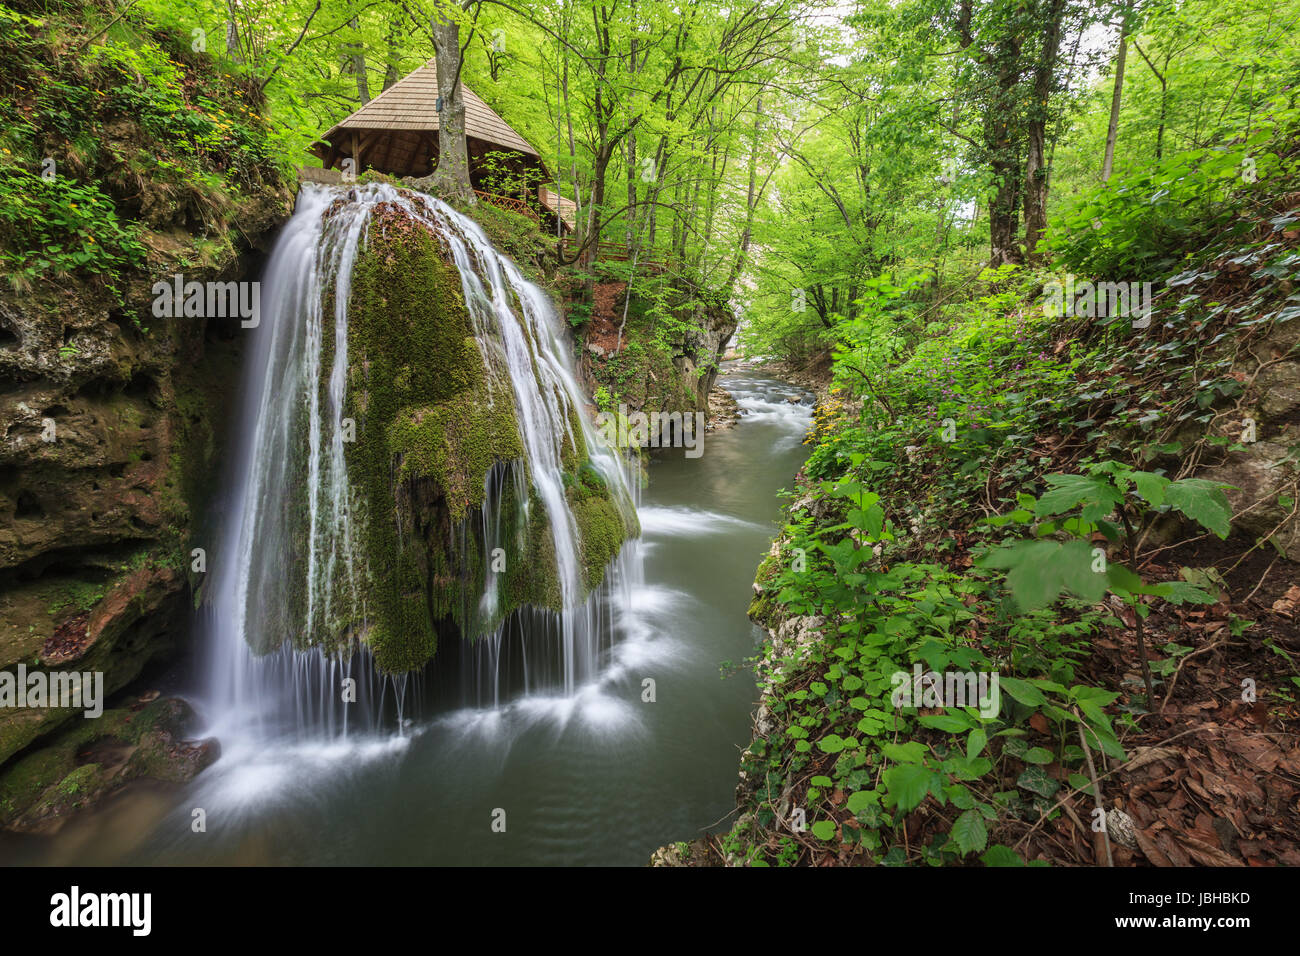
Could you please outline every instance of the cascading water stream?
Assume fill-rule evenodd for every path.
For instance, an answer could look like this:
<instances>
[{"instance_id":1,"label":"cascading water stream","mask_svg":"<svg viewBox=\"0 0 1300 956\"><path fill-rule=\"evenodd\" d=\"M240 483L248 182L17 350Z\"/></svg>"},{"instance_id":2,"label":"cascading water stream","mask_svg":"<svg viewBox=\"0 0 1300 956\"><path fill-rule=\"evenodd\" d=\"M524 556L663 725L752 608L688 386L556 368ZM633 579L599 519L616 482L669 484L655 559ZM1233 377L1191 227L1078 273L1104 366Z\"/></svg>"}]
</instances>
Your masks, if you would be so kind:
<instances>
[{"instance_id":1,"label":"cascading water stream","mask_svg":"<svg viewBox=\"0 0 1300 956\"><path fill-rule=\"evenodd\" d=\"M489 469L481 509L455 531L482 534L483 553L518 554L520 541L509 540L499 512L506 490L526 509L530 484L547 515L563 611L522 607L467 649L469 703L497 705L502 702L503 647L516 642L523 646L523 690L547 690L546 672L558 669L556 688L569 696L594 675L641 574L638 545L626 543L596 593L584 595L579 530L565 493L562 455L579 439L619 508L634 509L638 482L629 478L624 460L604 443L581 410L584 404L550 299L493 247L477 224L434 198L378 184L350 188L305 186L265 268L260 321L253 334L244 399L221 533L204 599L209 651L208 694L216 719L212 732L224 738L332 737L406 715L419 679L381 675L355 632L342 652L323 652L313 639L352 617L366 618L366 568L358 495L348 478L344 409L349 365L348 313L353 270L381 204L396 208L440 237L454 260L494 394L512 395L524 458ZM501 607L501 576L488 569L481 593L466 596L487 620ZM340 688L347 677L356 681L358 705L343 703ZM550 632L558 635L559 661L547 660Z\"/></svg>"}]
</instances>

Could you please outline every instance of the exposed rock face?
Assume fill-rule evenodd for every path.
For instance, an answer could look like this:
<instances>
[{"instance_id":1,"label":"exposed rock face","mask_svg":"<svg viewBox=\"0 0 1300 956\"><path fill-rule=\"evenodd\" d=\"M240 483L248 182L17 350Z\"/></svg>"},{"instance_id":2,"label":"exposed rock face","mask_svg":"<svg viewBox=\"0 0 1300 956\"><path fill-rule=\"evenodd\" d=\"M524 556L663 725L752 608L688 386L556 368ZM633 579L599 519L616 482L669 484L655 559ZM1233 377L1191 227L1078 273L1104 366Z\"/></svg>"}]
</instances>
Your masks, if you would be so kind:
<instances>
[{"instance_id":1,"label":"exposed rock face","mask_svg":"<svg viewBox=\"0 0 1300 956\"><path fill-rule=\"evenodd\" d=\"M221 471L223 429L234 403L243 333L239 319L155 317L155 284L181 273L187 282L256 280L267 243L291 209L293 198L271 156L260 95L191 46L189 35L134 23L127 40L112 30L69 43L94 11L75 0L27 21L0 64L0 96L6 116L31 115L34 103L63 121L7 126L1 174L33 202L29 218L9 220L0 235L5 271L0 281L0 671L101 673L104 696L119 695L149 667L180 649L187 638L191 585L202 581L189 551L210 546L200 511ZM87 762L63 749L73 737L87 745L110 733L110 714L81 720L82 708L21 708L0 706L0 826L24 818L33 826L103 792ZM44 800L41 789L14 783L37 763L39 780L71 796L27 817L23 800ZM168 66L146 78L135 67L146 60ZM50 178L35 179L46 158L54 161ZM123 727L117 737L140 744L133 729Z\"/></svg>"},{"instance_id":2,"label":"exposed rock face","mask_svg":"<svg viewBox=\"0 0 1300 956\"><path fill-rule=\"evenodd\" d=\"M685 382L693 383L696 409L707 409L709 393L716 381L726 348L737 327L737 317L724 307L705 304L695 299L687 299L680 308L690 310L689 320L697 330L675 345L673 364Z\"/></svg>"},{"instance_id":3,"label":"exposed rock face","mask_svg":"<svg viewBox=\"0 0 1300 956\"><path fill-rule=\"evenodd\" d=\"M1239 362L1237 372L1243 380L1254 383L1245 396L1244 413L1225 424L1225 436L1244 449L1230 453L1226 461L1206 471L1203 476L1235 486L1226 493L1234 508L1234 526L1256 537L1270 536L1291 561L1300 561L1300 510L1296 482L1298 465L1292 451L1300 441L1300 324L1296 319L1277 326L1254 358L1247 354Z\"/></svg>"},{"instance_id":4,"label":"exposed rock face","mask_svg":"<svg viewBox=\"0 0 1300 956\"><path fill-rule=\"evenodd\" d=\"M157 275L135 275L119 302L98 281L69 277L58 287L42 281L20 297L7 283L0 285L0 670L103 672L105 697L116 694L136 680L147 666L181 650L189 633L191 586L200 584L190 549L208 546L201 510L222 467L223 432L235 402L243 334L238 319L154 318L152 285L177 270L168 259L153 263ZM186 280L256 280L265 246L289 211L291 195L280 187L234 209L230 228L242 237L226 259L186 272ZM45 736L61 733L68 723L93 727L96 720L79 720L80 708L0 708L0 786L16 771L16 757L40 756ZM82 788L77 804L90 802Z\"/></svg>"},{"instance_id":5,"label":"exposed rock face","mask_svg":"<svg viewBox=\"0 0 1300 956\"><path fill-rule=\"evenodd\" d=\"M6 330L0 352L0 640L0 669L18 664L103 671L107 694L123 689L152 660L173 650L187 629L187 597L195 508L219 468L217 456L226 411L233 401L239 345L238 328L200 319L156 321L149 313L151 284L142 279L133 286L125 308L95 296L93 287L72 283L57 291L39 290L21 300L0 288L0 328ZM5 710L0 710L0 762L67 719L73 712ZM231 264L229 276L256 266L253 259Z\"/></svg>"},{"instance_id":6,"label":"exposed rock face","mask_svg":"<svg viewBox=\"0 0 1300 956\"><path fill-rule=\"evenodd\" d=\"M582 356L582 374L591 392L602 386L620 403L625 403L630 410L657 411L709 411L709 393L714 386L726 346L737 328L737 317L723 305L702 301L696 293L668 288L665 306L676 320L671 327L678 330L675 338L665 343L658 334L652 334L647 320L649 303L634 295L631 304L626 302L626 285L621 283L599 284L592 319L586 330L586 347ZM666 326L655 320L660 330Z\"/></svg>"},{"instance_id":7,"label":"exposed rock face","mask_svg":"<svg viewBox=\"0 0 1300 956\"><path fill-rule=\"evenodd\" d=\"M69 813L90 806L134 780L146 778L176 783L186 782L218 758L220 751L215 740L193 741L184 739L195 718L190 706L176 698L158 699L156 692L115 710L106 711L99 719L77 722L56 736L49 745L16 759L0 780L0 825L16 831L49 833L61 826Z\"/></svg>"}]
</instances>

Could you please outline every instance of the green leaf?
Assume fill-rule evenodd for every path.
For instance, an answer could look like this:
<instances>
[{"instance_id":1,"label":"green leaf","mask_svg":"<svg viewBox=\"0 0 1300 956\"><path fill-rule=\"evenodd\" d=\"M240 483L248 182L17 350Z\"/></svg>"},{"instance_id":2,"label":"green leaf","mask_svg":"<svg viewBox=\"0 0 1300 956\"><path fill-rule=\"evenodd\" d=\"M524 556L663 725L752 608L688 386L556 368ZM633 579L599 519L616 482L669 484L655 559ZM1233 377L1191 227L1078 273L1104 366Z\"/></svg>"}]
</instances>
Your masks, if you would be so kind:
<instances>
[{"instance_id":1,"label":"green leaf","mask_svg":"<svg viewBox=\"0 0 1300 956\"><path fill-rule=\"evenodd\" d=\"M967 739L967 758L972 760L980 755L983 751L987 743L987 733L981 728L977 728L970 733Z\"/></svg>"},{"instance_id":2,"label":"green leaf","mask_svg":"<svg viewBox=\"0 0 1300 956\"><path fill-rule=\"evenodd\" d=\"M1133 572L1122 564L1116 563L1108 563L1106 570L1106 579L1112 591L1119 595L1139 593L1143 586L1140 578Z\"/></svg>"},{"instance_id":3,"label":"green leaf","mask_svg":"<svg viewBox=\"0 0 1300 956\"><path fill-rule=\"evenodd\" d=\"M1151 588L1152 592L1176 605L1181 605L1185 603L1206 604L1217 604L1218 598L1200 587L1185 581L1170 581L1156 584Z\"/></svg>"},{"instance_id":4,"label":"green leaf","mask_svg":"<svg viewBox=\"0 0 1300 956\"><path fill-rule=\"evenodd\" d=\"M1226 538L1231 528L1232 509L1223 490L1225 486L1220 483L1204 479L1187 478L1170 484L1166 490L1166 500L1171 507L1185 515L1222 538Z\"/></svg>"},{"instance_id":5,"label":"green leaf","mask_svg":"<svg viewBox=\"0 0 1300 956\"><path fill-rule=\"evenodd\" d=\"M918 764L923 760L926 753L926 746L918 741L909 741L904 744L887 743L882 746L881 751L885 757L897 763L912 764Z\"/></svg>"},{"instance_id":6,"label":"green leaf","mask_svg":"<svg viewBox=\"0 0 1300 956\"><path fill-rule=\"evenodd\" d=\"M1021 610L1029 611L1047 606L1065 589L1090 602L1098 602L1105 593L1106 578L1092 570L1093 556L1089 542L1074 540L1062 543L1050 539L1030 542L1018 542L993 552L981 562L982 566L1011 568L1006 580Z\"/></svg>"},{"instance_id":7,"label":"green leaf","mask_svg":"<svg viewBox=\"0 0 1300 956\"><path fill-rule=\"evenodd\" d=\"M1143 498L1153 507L1160 507L1165 502L1165 490L1171 481L1163 476L1148 472L1133 472L1130 476L1135 484L1138 494Z\"/></svg>"},{"instance_id":8,"label":"green leaf","mask_svg":"<svg viewBox=\"0 0 1300 956\"><path fill-rule=\"evenodd\" d=\"M950 835L963 855L982 850L987 846L988 833L982 816L978 810L971 809L963 812L954 824Z\"/></svg>"},{"instance_id":9,"label":"green leaf","mask_svg":"<svg viewBox=\"0 0 1300 956\"><path fill-rule=\"evenodd\" d=\"M830 841L835 839L837 828L835 823L831 821L821 820L813 823L811 829L814 835L818 838L824 841Z\"/></svg>"},{"instance_id":10,"label":"green leaf","mask_svg":"<svg viewBox=\"0 0 1300 956\"><path fill-rule=\"evenodd\" d=\"M1040 497L1035 505L1035 513L1039 518L1066 513L1081 505L1090 505L1094 510L1101 508L1097 516L1103 516L1111 511L1113 507L1122 503L1122 495L1110 482L1102 479L1077 475L1053 474L1044 477L1051 488Z\"/></svg>"},{"instance_id":11,"label":"green leaf","mask_svg":"<svg viewBox=\"0 0 1300 956\"><path fill-rule=\"evenodd\" d=\"M849 795L846 804L847 809L852 813L857 814L868 806L872 806L879 803L879 794L875 791L855 791Z\"/></svg>"},{"instance_id":12,"label":"green leaf","mask_svg":"<svg viewBox=\"0 0 1300 956\"><path fill-rule=\"evenodd\" d=\"M1012 849L1004 845L999 844L991 847L980 856L981 861L988 867L1021 867L1025 865L1023 859Z\"/></svg>"},{"instance_id":13,"label":"green leaf","mask_svg":"<svg viewBox=\"0 0 1300 956\"><path fill-rule=\"evenodd\" d=\"M964 714L957 716L960 712L930 715L921 715L917 721L923 726L936 729L950 733L961 733L970 728L972 722L970 718Z\"/></svg>"},{"instance_id":14,"label":"green leaf","mask_svg":"<svg viewBox=\"0 0 1300 956\"><path fill-rule=\"evenodd\" d=\"M1038 688L1027 682L1016 678L1004 677L1000 679L1000 687L1021 703L1030 706L1038 706L1046 703L1046 698Z\"/></svg>"},{"instance_id":15,"label":"green leaf","mask_svg":"<svg viewBox=\"0 0 1300 956\"><path fill-rule=\"evenodd\" d=\"M1054 760L1054 756L1050 751L1045 748L1039 747L1033 747L1026 751L1022 759L1028 763L1044 765L1049 764Z\"/></svg>"},{"instance_id":16,"label":"green leaf","mask_svg":"<svg viewBox=\"0 0 1300 956\"><path fill-rule=\"evenodd\" d=\"M1048 799L1055 794L1060 786L1059 782L1049 776L1038 766L1029 766L1016 781L1018 786Z\"/></svg>"},{"instance_id":17,"label":"green leaf","mask_svg":"<svg viewBox=\"0 0 1300 956\"><path fill-rule=\"evenodd\" d=\"M889 768L882 774L882 779L888 790L889 802L896 806L901 813L908 813L919 805L927 794L933 774L930 770L920 764L904 764Z\"/></svg>"}]
</instances>

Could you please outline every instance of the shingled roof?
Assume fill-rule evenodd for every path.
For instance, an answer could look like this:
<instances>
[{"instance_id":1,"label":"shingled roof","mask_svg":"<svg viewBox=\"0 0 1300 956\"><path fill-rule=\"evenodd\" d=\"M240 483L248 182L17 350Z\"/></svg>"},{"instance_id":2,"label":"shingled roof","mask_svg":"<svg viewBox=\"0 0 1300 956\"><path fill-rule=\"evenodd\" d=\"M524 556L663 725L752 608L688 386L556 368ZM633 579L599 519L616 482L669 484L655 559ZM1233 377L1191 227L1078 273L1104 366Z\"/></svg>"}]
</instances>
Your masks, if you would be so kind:
<instances>
[{"instance_id":1,"label":"shingled roof","mask_svg":"<svg viewBox=\"0 0 1300 956\"><path fill-rule=\"evenodd\" d=\"M396 176L425 176L432 173L437 154L439 121L436 59L431 59L327 131L310 150L321 159L326 170L330 170L347 157L357 158L356 173L369 167ZM499 150L520 154L510 164L521 170L531 168L538 174L529 182L547 182L552 178L540 153L510 126L463 82L462 91L466 114L466 138L472 178L478 188L477 170L488 152ZM534 197L571 231L575 220L575 204L542 186ZM494 197L503 201L524 203L528 197Z\"/></svg>"},{"instance_id":2,"label":"shingled roof","mask_svg":"<svg viewBox=\"0 0 1300 956\"><path fill-rule=\"evenodd\" d=\"M337 145L348 143L352 133L362 135L383 132L396 134L383 140L380 156L373 153L370 144L361 144L366 164L379 168L399 166L417 159L416 155L427 135L439 130L438 91L436 60L430 59L426 64L412 72L330 129L321 139ZM508 124L466 85L462 84L466 116L466 135L492 147L516 151L541 161L540 153ZM323 157L327 150L322 142L314 150Z\"/></svg>"}]
</instances>

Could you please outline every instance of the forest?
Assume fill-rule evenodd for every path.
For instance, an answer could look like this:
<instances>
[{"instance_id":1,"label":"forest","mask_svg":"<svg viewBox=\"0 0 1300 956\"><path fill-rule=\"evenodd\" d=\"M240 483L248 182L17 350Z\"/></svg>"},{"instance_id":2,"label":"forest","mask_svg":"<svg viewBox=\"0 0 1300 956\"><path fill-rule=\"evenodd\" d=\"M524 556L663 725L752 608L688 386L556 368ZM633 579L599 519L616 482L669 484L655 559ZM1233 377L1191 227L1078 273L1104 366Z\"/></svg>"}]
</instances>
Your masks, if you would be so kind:
<instances>
[{"instance_id":1,"label":"forest","mask_svg":"<svg viewBox=\"0 0 1300 956\"><path fill-rule=\"evenodd\" d=\"M0 664L42 677L71 667L104 680L103 716L0 697L0 859L28 863L1094 867L1274 867L1300 864L1300 253L1300 0L255 0L2 0L0 31ZM100 840L148 779L172 788L130 842ZM358 747L345 783L323 780L326 743ZM626 442L628 415L671 418L664 440ZM617 831L597 836L565 816L572 805ZM194 842L199 805L219 832ZM454 810L406 819L426 799ZM345 817L367 838L332 840ZM208 284L191 310L184 280Z\"/></svg>"}]
</instances>

